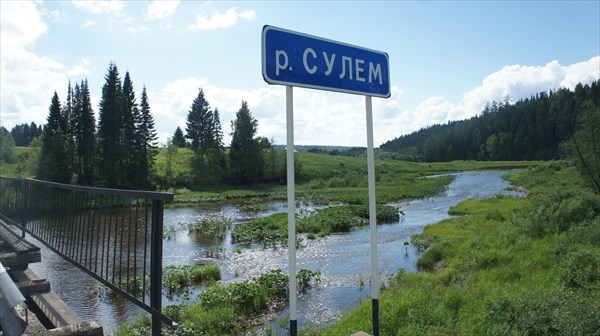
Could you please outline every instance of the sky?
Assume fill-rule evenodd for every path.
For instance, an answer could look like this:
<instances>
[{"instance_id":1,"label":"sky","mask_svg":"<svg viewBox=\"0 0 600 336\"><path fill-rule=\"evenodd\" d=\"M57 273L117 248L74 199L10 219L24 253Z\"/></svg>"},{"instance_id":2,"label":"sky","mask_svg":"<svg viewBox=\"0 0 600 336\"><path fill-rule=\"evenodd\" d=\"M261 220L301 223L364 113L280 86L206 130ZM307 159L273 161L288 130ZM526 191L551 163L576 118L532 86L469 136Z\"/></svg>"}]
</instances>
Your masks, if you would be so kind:
<instances>
[{"instance_id":1,"label":"sky","mask_svg":"<svg viewBox=\"0 0 600 336\"><path fill-rule=\"evenodd\" d=\"M8 129L22 123L45 123L54 90L64 101L69 81L74 85L87 78L96 114L109 63L116 64L122 78L129 71L138 100L145 85L160 142L164 144L179 125L185 132L185 121L193 100L201 88L210 106L219 110L226 146L231 142L231 123L244 100L259 123L257 135L273 139L276 144L286 144L285 86L267 84L263 79L261 67L261 33L264 25L270 25L387 53L389 57L391 98L373 98L374 141L377 146L396 137L436 124L469 118L481 113L487 102L500 101L509 96L512 103L539 92L564 88L573 89L578 82L587 84L600 79L600 1L255 1L1 1L0 5L1 21L0 52L0 124ZM365 98L360 95L294 88L294 143L301 145L366 146Z\"/></svg>"}]
</instances>

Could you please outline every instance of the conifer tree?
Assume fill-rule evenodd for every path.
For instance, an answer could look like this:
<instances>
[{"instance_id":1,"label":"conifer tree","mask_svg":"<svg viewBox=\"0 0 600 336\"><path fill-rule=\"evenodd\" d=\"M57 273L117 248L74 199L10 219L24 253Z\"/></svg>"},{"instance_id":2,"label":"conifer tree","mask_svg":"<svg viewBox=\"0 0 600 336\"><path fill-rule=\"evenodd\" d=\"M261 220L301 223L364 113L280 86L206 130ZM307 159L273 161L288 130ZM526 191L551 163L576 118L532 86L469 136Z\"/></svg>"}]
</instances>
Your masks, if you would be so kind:
<instances>
[{"instance_id":1,"label":"conifer tree","mask_svg":"<svg viewBox=\"0 0 600 336\"><path fill-rule=\"evenodd\" d=\"M226 163L224 151L223 135L219 112L216 107L213 113L212 128L213 145L212 152L212 159L214 164L223 172L226 170Z\"/></svg>"},{"instance_id":2,"label":"conifer tree","mask_svg":"<svg viewBox=\"0 0 600 336\"><path fill-rule=\"evenodd\" d=\"M158 137L155 129L153 117L151 113L146 88L144 85L141 96L141 102L138 117L136 121L137 136L140 141L138 149L138 161L137 166L139 170L139 179L137 183L138 187L150 187L151 174L153 170L157 151L157 141Z\"/></svg>"},{"instance_id":3,"label":"conifer tree","mask_svg":"<svg viewBox=\"0 0 600 336\"><path fill-rule=\"evenodd\" d=\"M76 101L81 105L78 110L77 123L77 153L79 160L79 183L89 185L94 184L95 177L94 170L94 161L96 146L96 129L94 112L91 103L90 93L87 79L81 81Z\"/></svg>"},{"instance_id":4,"label":"conifer tree","mask_svg":"<svg viewBox=\"0 0 600 336\"><path fill-rule=\"evenodd\" d=\"M184 148L186 145L186 141L183 132L180 127L177 127L175 131L171 140L171 143L179 148Z\"/></svg>"},{"instance_id":5,"label":"conifer tree","mask_svg":"<svg viewBox=\"0 0 600 336\"><path fill-rule=\"evenodd\" d=\"M102 182L109 187L116 187L123 186L126 170L124 165L124 161L126 153L123 147L122 142L124 135L122 124L123 122L123 115L124 103L122 103L122 86L118 70L116 64L111 62L106 76L99 105L98 137L99 155L100 153L99 171Z\"/></svg>"},{"instance_id":6,"label":"conifer tree","mask_svg":"<svg viewBox=\"0 0 600 336\"><path fill-rule=\"evenodd\" d=\"M232 139L230 149L230 161L232 177L232 181L238 183L257 182L262 178L264 167L261 149L257 139L255 138L258 126L258 122L251 114L246 101L242 101L242 105L236 114L236 119L231 122L232 132Z\"/></svg>"},{"instance_id":7,"label":"conifer tree","mask_svg":"<svg viewBox=\"0 0 600 336\"><path fill-rule=\"evenodd\" d=\"M209 104L206 100L202 89L200 89L196 98L194 99L187 117L186 126L186 136L190 141L192 150L196 151L202 154L207 150L207 146L210 139L210 135L212 135L212 123L211 125L212 113Z\"/></svg>"},{"instance_id":8,"label":"conifer tree","mask_svg":"<svg viewBox=\"0 0 600 336\"><path fill-rule=\"evenodd\" d=\"M121 101L123 105L122 111L121 136L121 143L124 153L123 164L126 171L126 177L123 183L129 187L138 187L139 181L143 180L140 163L142 160L143 153L141 153L143 140L138 132L136 125L140 122L141 118L136 99L132 81L128 72L126 72L122 88L122 97Z\"/></svg>"},{"instance_id":9,"label":"conifer tree","mask_svg":"<svg viewBox=\"0 0 600 336\"><path fill-rule=\"evenodd\" d=\"M47 123L44 129L41 155L38 170L37 177L41 179L46 180L63 183L69 183L71 180L71 173L69 165L70 160L69 158L68 145L69 141L67 131L67 121L62 109L59 98L57 93L55 92L52 98L47 119Z\"/></svg>"},{"instance_id":10,"label":"conifer tree","mask_svg":"<svg viewBox=\"0 0 600 336\"><path fill-rule=\"evenodd\" d=\"M74 108L73 104L74 100L73 89L69 80L67 92L67 97L65 103L62 107L62 114L64 118L66 125L65 134L67 137L67 143L66 148L68 155L68 166L71 173L75 170L75 136L76 120L74 112Z\"/></svg>"},{"instance_id":11,"label":"conifer tree","mask_svg":"<svg viewBox=\"0 0 600 336\"><path fill-rule=\"evenodd\" d=\"M198 95L193 102L187 118L186 127L186 137L190 140L191 146L195 153L193 161L193 166L196 173L197 181L202 184L214 184L222 179L225 165L224 154L224 147L222 141L222 132L220 118L217 110L211 111L209 105L204 96L203 90L200 89Z\"/></svg>"}]
</instances>

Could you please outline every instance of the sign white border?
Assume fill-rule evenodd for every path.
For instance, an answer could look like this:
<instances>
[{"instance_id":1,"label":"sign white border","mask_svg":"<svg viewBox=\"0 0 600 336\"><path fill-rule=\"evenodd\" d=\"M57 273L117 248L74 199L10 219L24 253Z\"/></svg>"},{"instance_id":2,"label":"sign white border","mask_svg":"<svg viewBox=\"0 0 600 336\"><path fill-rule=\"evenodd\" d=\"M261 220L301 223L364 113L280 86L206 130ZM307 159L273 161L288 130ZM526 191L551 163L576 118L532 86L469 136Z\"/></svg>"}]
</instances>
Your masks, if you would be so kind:
<instances>
[{"instance_id":1,"label":"sign white border","mask_svg":"<svg viewBox=\"0 0 600 336\"><path fill-rule=\"evenodd\" d=\"M389 98L391 95L390 71L389 62L389 56L387 53L346 43L319 37L312 35L268 25L263 26L261 42L261 51L262 75L264 80L269 84L286 85L290 85L298 87L321 90L354 94L366 96L365 95L384 98ZM343 89L327 86L314 85L295 82L282 81L280 80L270 78L267 74L266 53L266 35L269 30L274 30L301 36L326 42L341 45L352 48L359 49L370 52L379 54L385 57L387 69L387 76L386 81L388 84L388 90L386 94L379 94L362 91Z\"/></svg>"}]
</instances>

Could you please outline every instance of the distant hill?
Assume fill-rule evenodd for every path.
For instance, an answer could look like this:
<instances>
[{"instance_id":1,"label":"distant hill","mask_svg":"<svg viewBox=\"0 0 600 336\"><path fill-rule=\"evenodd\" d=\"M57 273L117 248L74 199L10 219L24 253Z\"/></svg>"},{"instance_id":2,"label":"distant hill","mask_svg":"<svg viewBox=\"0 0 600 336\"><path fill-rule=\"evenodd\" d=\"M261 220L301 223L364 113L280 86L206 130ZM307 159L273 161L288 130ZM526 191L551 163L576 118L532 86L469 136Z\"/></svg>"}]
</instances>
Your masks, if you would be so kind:
<instances>
[{"instance_id":1,"label":"distant hill","mask_svg":"<svg viewBox=\"0 0 600 336\"><path fill-rule=\"evenodd\" d=\"M578 84L573 91L563 88L553 91L538 93L512 104L507 101L489 103L481 114L466 120L448 122L447 124L434 125L383 143L379 148L393 153L395 158L408 160L433 162L459 160L546 160L559 158L560 154L559 147L560 143L571 138L577 127L577 116L584 101L589 100L596 105L600 105L600 79L590 85Z\"/></svg>"}]
</instances>

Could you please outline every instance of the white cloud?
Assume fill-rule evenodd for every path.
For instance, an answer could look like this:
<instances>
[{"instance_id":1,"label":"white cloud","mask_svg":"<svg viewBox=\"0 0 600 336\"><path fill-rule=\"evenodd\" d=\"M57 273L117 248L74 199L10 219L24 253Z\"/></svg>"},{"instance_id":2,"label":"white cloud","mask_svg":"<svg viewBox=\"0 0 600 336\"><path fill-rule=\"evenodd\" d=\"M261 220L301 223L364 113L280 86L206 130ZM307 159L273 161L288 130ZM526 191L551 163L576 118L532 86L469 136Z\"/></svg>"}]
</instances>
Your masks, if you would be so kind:
<instances>
[{"instance_id":1,"label":"white cloud","mask_svg":"<svg viewBox=\"0 0 600 336\"><path fill-rule=\"evenodd\" d=\"M83 77L90 74L90 69L91 61L89 58L85 58L80 61L80 62L69 69L67 71L67 75L70 77Z\"/></svg>"},{"instance_id":2,"label":"white cloud","mask_svg":"<svg viewBox=\"0 0 600 336\"><path fill-rule=\"evenodd\" d=\"M71 2L77 7L87 12L95 15L104 14L111 14L109 13L117 14L121 14L123 9L123 2L119 0L101 1L75 0Z\"/></svg>"},{"instance_id":3,"label":"white cloud","mask_svg":"<svg viewBox=\"0 0 600 336\"><path fill-rule=\"evenodd\" d=\"M64 65L47 57L41 57L23 49L14 48L6 49L2 48L1 71L2 77L0 109L2 113L2 124L9 128L17 124L35 122L39 124L45 122L52 93L55 89L60 90L66 88L67 82Z\"/></svg>"},{"instance_id":4,"label":"white cloud","mask_svg":"<svg viewBox=\"0 0 600 336\"><path fill-rule=\"evenodd\" d=\"M176 0L167 1L163 0L154 0L148 7L146 13L146 18L150 20L161 20L173 16L176 12L179 5L180 1Z\"/></svg>"},{"instance_id":5,"label":"white cloud","mask_svg":"<svg viewBox=\"0 0 600 336\"><path fill-rule=\"evenodd\" d=\"M48 15L53 22L64 22L66 19L66 15L65 13L58 10L53 10L49 12Z\"/></svg>"},{"instance_id":6,"label":"white cloud","mask_svg":"<svg viewBox=\"0 0 600 336\"><path fill-rule=\"evenodd\" d=\"M590 59L589 61L577 63L566 67L566 72L560 86L565 88L574 89L579 82L588 83L592 82L600 78L600 56L597 56Z\"/></svg>"},{"instance_id":7,"label":"white cloud","mask_svg":"<svg viewBox=\"0 0 600 336\"><path fill-rule=\"evenodd\" d=\"M46 33L48 29L47 25L43 21L35 3L22 1L9 1L2 3L2 9L0 12L1 27L0 32L0 45L3 50L8 47L23 48L32 45L35 40Z\"/></svg>"},{"instance_id":8,"label":"white cloud","mask_svg":"<svg viewBox=\"0 0 600 336\"><path fill-rule=\"evenodd\" d=\"M600 56L595 56L589 60L562 67L557 61L552 61L543 66L529 66L515 65L507 66L483 79L482 84L466 93L460 102L451 102L442 97L429 97L415 108L409 107L402 108L402 100L397 101L395 97L399 89L392 88L392 97L385 103L380 100L374 107L374 114L381 119L375 119L375 142L380 143L417 130L421 128L454 120L460 120L469 118L479 114L485 107L486 103L494 101L501 101L505 96L510 96L513 103L521 99L529 98L533 94L563 87L573 90L576 84L580 82L585 84L600 79Z\"/></svg>"},{"instance_id":9,"label":"white cloud","mask_svg":"<svg viewBox=\"0 0 600 336\"><path fill-rule=\"evenodd\" d=\"M392 87L390 99L373 98L374 140L376 146L394 138L432 125L471 117L480 113L488 102L501 100L509 94L515 102L532 94L562 87L573 89L575 84L580 82L587 83L600 78L598 63L600 58L595 57L587 61L567 66L560 66L556 60L543 66L508 66L486 77L479 86L466 93L461 101L453 102L438 96L429 97L415 107L407 106L403 103L403 91L397 87ZM185 121L190 106L199 88L203 88L205 96L211 107L219 109L226 145L230 142L230 122L241 105L242 100L247 101L252 114L259 122L258 135L273 138L278 145L286 143L285 89L281 87L272 87L250 90L217 87L209 84L207 79L197 79L190 77L166 85L151 103L154 112L159 114L157 125L167 125L167 129L158 129L166 136L171 136L177 125L185 129ZM333 145L366 146L366 122L364 98L360 96L294 88L294 115L295 143L306 145Z\"/></svg>"},{"instance_id":10,"label":"white cloud","mask_svg":"<svg viewBox=\"0 0 600 336\"><path fill-rule=\"evenodd\" d=\"M562 66L555 60L550 62L543 66L527 66L515 65L507 66L499 71L488 76L484 79L482 84L464 95L463 99L450 111L449 120L469 118L481 112L487 102L500 101L506 96L510 96L513 102L529 97L533 94L563 87L572 90L578 82L589 83L600 78L600 56L596 56L588 60L568 66Z\"/></svg>"},{"instance_id":11,"label":"white cloud","mask_svg":"<svg viewBox=\"0 0 600 336\"><path fill-rule=\"evenodd\" d=\"M246 20L252 20L256 18L256 13L253 9L238 13L235 7L229 9L224 13L222 14L218 11L213 12L213 13L209 18L203 13L196 16L196 23L188 26L188 30L211 30L230 27L236 24L240 18Z\"/></svg>"},{"instance_id":12,"label":"white cloud","mask_svg":"<svg viewBox=\"0 0 600 336\"><path fill-rule=\"evenodd\" d=\"M87 19L83 25L82 28L86 29L91 27L97 24L95 23L97 22Z\"/></svg>"},{"instance_id":13,"label":"white cloud","mask_svg":"<svg viewBox=\"0 0 600 336\"><path fill-rule=\"evenodd\" d=\"M42 19L43 13L38 10L36 3L11 1L12 2L3 2L0 14L1 27L0 46L0 71L1 75L0 80L0 109L2 113L1 122L5 127L10 128L17 124L34 121L38 123L44 122L47 115L47 110L51 96L56 87L62 88L66 86L65 66L59 62L47 57L41 57L25 49L34 44L36 40L47 32L47 26Z\"/></svg>"}]
</instances>

